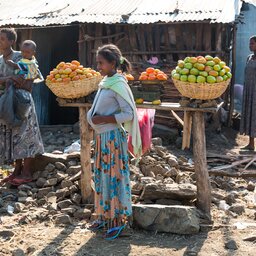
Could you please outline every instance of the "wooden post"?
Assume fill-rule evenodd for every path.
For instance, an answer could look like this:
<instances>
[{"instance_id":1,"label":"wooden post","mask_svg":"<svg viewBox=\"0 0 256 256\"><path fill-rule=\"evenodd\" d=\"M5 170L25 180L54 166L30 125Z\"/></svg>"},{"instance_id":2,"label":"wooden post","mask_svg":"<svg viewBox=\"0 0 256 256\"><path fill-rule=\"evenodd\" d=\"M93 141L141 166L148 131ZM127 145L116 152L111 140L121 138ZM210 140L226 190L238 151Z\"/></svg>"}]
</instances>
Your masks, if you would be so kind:
<instances>
[{"instance_id":1,"label":"wooden post","mask_svg":"<svg viewBox=\"0 0 256 256\"><path fill-rule=\"evenodd\" d=\"M232 47L232 71L231 71L233 75L231 81L231 83L229 87L230 93L230 104L229 111L228 126L230 127L232 124L232 117L234 109L234 88L235 78L236 60L236 42L237 28L236 24L234 24L233 29Z\"/></svg>"},{"instance_id":2,"label":"wooden post","mask_svg":"<svg viewBox=\"0 0 256 256\"><path fill-rule=\"evenodd\" d=\"M81 147L80 158L82 170L81 173L81 189L82 199L83 203L90 203L92 189L91 188L91 147L90 143L91 139L91 132L89 129L89 123L88 125L86 114L89 109L87 108L89 107L79 107L79 112L80 134L80 141Z\"/></svg>"},{"instance_id":3,"label":"wooden post","mask_svg":"<svg viewBox=\"0 0 256 256\"><path fill-rule=\"evenodd\" d=\"M202 112L197 112L197 111L193 113L193 148L194 162L196 178L197 188L197 207L205 213L210 219L211 193L208 170L207 171L206 150L205 132L204 113Z\"/></svg>"},{"instance_id":4,"label":"wooden post","mask_svg":"<svg viewBox=\"0 0 256 256\"><path fill-rule=\"evenodd\" d=\"M182 150L191 148L190 147L191 134L192 122L192 117L191 112L187 111L184 111L184 122L183 131L182 146Z\"/></svg>"}]
</instances>

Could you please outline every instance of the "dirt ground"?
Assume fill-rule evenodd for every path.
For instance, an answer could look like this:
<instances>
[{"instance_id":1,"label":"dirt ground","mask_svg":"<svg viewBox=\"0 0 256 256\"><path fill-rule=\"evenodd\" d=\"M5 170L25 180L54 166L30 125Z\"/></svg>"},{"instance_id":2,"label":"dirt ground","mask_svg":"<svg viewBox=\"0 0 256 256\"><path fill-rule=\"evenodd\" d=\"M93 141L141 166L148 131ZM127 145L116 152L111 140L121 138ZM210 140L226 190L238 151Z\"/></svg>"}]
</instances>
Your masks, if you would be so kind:
<instances>
[{"instance_id":1,"label":"dirt ground","mask_svg":"<svg viewBox=\"0 0 256 256\"><path fill-rule=\"evenodd\" d=\"M75 222L71 225L66 226L60 225L56 225L49 219L44 220L40 219L31 221L25 224L20 224L19 220L23 214L18 214L11 216L0 213L0 256L11 255L19 256L24 255L52 256L65 255L69 256L96 255L111 255L115 256L128 255L166 255L177 256L184 255L221 256L223 255L252 256L256 255L256 221L250 216L256 212L255 208L244 214L235 218L231 218L221 211L214 205L212 209L213 227L203 226L201 232L195 235L178 235L163 233L157 233L134 229L129 229L118 239L114 241L105 241L102 237L102 233L93 233L86 228L88 224L85 222ZM238 135L236 131L227 128L222 131L222 135L211 132L207 133L207 151L228 154L238 153L241 146L246 144L248 139L242 136ZM174 145L170 145L170 150L176 154L184 154L193 156L191 151L184 152L177 149ZM238 250L228 249L225 243L233 239L237 243ZM250 236L253 241L243 241Z\"/></svg>"}]
</instances>

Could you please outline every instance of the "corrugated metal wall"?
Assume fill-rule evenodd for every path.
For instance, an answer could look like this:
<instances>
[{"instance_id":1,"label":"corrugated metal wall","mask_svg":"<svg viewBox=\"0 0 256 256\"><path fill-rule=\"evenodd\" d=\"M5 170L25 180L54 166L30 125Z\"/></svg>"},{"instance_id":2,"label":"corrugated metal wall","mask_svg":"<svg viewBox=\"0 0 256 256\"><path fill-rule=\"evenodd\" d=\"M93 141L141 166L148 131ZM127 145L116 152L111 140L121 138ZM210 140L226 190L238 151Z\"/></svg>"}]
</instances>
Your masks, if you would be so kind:
<instances>
[{"instance_id":1,"label":"corrugated metal wall","mask_svg":"<svg viewBox=\"0 0 256 256\"><path fill-rule=\"evenodd\" d=\"M256 7L250 4L244 4L242 11L244 14L244 18L243 22L246 24L238 24L237 36L236 61L236 63L235 82L239 84L243 84L244 82L244 70L247 57L250 53L249 48L249 39L252 35L256 35Z\"/></svg>"}]
</instances>

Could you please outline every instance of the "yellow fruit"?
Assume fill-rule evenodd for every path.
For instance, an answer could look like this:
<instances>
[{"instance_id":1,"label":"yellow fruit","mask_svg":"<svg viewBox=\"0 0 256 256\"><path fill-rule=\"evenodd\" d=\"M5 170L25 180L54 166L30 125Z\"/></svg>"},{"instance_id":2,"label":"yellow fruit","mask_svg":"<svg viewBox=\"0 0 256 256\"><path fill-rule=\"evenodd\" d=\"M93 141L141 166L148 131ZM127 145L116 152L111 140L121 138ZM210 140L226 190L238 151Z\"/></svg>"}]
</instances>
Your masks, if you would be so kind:
<instances>
[{"instance_id":1,"label":"yellow fruit","mask_svg":"<svg viewBox=\"0 0 256 256\"><path fill-rule=\"evenodd\" d=\"M151 102L153 103L151 104L156 105L160 105L161 104L161 100L155 100Z\"/></svg>"},{"instance_id":2,"label":"yellow fruit","mask_svg":"<svg viewBox=\"0 0 256 256\"><path fill-rule=\"evenodd\" d=\"M136 104L143 104L144 100L145 99L139 98L135 100Z\"/></svg>"}]
</instances>

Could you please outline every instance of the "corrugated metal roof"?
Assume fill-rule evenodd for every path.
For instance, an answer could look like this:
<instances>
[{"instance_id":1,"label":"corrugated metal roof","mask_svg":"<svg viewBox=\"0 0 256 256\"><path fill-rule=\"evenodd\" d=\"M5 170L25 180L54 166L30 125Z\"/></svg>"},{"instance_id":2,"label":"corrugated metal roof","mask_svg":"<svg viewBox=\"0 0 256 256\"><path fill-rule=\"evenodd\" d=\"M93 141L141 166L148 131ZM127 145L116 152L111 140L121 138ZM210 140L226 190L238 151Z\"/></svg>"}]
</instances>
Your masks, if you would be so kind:
<instances>
[{"instance_id":1,"label":"corrugated metal roof","mask_svg":"<svg viewBox=\"0 0 256 256\"><path fill-rule=\"evenodd\" d=\"M14 4L9 0L0 0L0 26L13 25L38 26L57 25L63 25L75 22L88 23L126 23L130 24L145 23L168 22L203 21L208 20L213 23L229 23L234 21L237 15L239 15L242 4L242 0L168 0L93 0L35 0L19 0Z\"/></svg>"}]
</instances>

